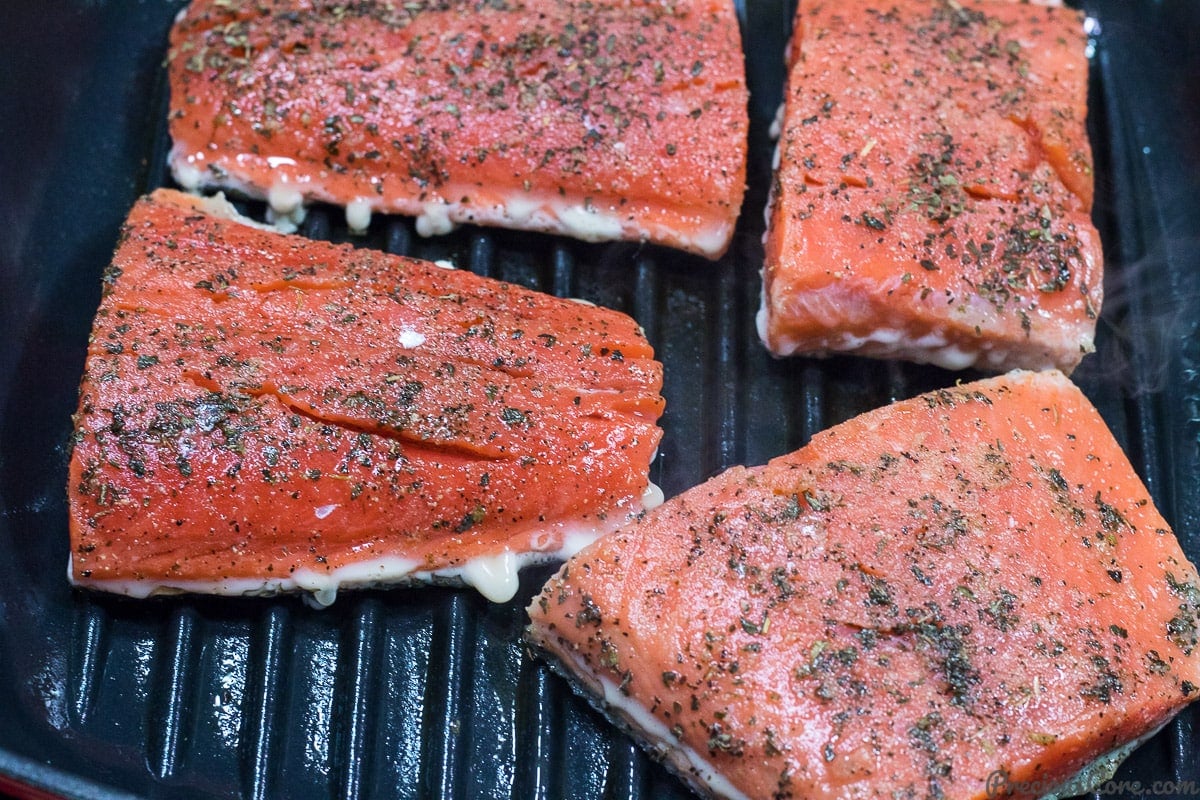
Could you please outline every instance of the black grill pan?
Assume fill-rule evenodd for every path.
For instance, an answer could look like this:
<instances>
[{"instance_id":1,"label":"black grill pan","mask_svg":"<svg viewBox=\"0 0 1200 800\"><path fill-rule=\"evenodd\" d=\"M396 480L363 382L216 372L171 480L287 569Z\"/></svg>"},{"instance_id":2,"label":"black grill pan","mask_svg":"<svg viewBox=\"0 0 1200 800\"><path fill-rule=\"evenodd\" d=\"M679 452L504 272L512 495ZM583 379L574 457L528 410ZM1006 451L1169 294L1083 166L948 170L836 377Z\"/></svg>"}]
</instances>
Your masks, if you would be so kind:
<instances>
[{"instance_id":1,"label":"black grill pan","mask_svg":"<svg viewBox=\"0 0 1200 800\"><path fill-rule=\"evenodd\" d=\"M591 710L522 646L523 606L551 572L549 567L525 571L516 600L495 606L468 590L430 589L345 593L329 611L312 611L298 600L178 599L139 602L75 592L67 586L66 444L92 316L120 224L138 194L171 181L165 171L165 37L180 2L53 0L0 5L0 791L26 797L115 798L457 798L683 800L688 791ZM644 325L666 368L665 438L651 475L671 496L735 463L758 463L802 445L814 432L864 411L965 377L932 368L848 358L772 360L758 343L753 328L771 150L766 130L782 94L783 56L794 0L746 0L741 14L752 100L750 189L732 253L716 264L654 247L583 244L545 236L465 228L443 239L421 240L406 219L378 218L367 236L350 239L337 211L317 208L302 233L434 259L564 296L583 297L630 312ZM1107 294L1096 354L1086 359L1074 377L1101 410L1194 561L1200 556L1200 73L1200 4L1183 0L1084 0L1096 21L1089 120L1098 168L1096 217L1108 257ZM1121 797L1200 796L1200 757L1193 729L1200 715L1193 708L1137 752L1118 773Z\"/></svg>"}]
</instances>

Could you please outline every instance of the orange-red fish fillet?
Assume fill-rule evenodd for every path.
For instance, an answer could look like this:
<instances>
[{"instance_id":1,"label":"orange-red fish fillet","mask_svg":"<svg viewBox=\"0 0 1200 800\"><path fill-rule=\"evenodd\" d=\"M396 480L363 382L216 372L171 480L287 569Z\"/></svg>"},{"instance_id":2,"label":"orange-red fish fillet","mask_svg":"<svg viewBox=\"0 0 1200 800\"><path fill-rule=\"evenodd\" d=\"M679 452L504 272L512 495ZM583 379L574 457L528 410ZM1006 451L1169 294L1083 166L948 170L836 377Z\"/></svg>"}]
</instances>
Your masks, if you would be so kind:
<instances>
[{"instance_id":1,"label":"orange-red fish fillet","mask_svg":"<svg viewBox=\"0 0 1200 800\"><path fill-rule=\"evenodd\" d=\"M999 0L847 0L843 2L801 2L796 19L777 173L769 215L760 335L775 354L844 352L998 371L1015 367L1072 369L1090 351L1102 297L1102 250L1090 217L1093 195L1092 157L1086 131L1087 65L1081 13L1072 9Z\"/></svg>"},{"instance_id":2,"label":"orange-red fish fillet","mask_svg":"<svg viewBox=\"0 0 1200 800\"><path fill-rule=\"evenodd\" d=\"M351 228L365 228L372 211L415 215L421 234L443 233L464 222L555 232L590 240L634 239L662 243L715 258L728 247L744 194L747 148L747 92L737 18L731 0L631 1L472 0L334 3L282 0L248 3L194 0L172 30L170 55L172 168L184 188L231 188L269 201L279 215L292 218L314 199L344 205Z\"/></svg>"},{"instance_id":3,"label":"orange-red fish fillet","mask_svg":"<svg viewBox=\"0 0 1200 800\"><path fill-rule=\"evenodd\" d=\"M1197 573L1097 412L1060 372L1013 374L935 392L862 415L814 437L809 446L757 468L734 468L670 501L572 558L531 605L531 637L698 790L715 796L757 798L981 798L1010 789L1019 797L1043 796L1089 763L1156 730L1198 695L1200 599Z\"/></svg>"},{"instance_id":4,"label":"orange-red fish fillet","mask_svg":"<svg viewBox=\"0 0 1200 800\"><path fill-rule=\"evenodd\" d=\"M140 596L175 590L235 594L304 589L328 603L339 586L441 579L465 580L496 600L511 597L521 563L568 554L643 508L649 463L660 439L661 369L636 322L625 315L424 262L282 235L210 213L217 204L162 189L134 206L109 270L89 346L70 465L71 578L79 585Z\"/></svg>"}]
</instances>

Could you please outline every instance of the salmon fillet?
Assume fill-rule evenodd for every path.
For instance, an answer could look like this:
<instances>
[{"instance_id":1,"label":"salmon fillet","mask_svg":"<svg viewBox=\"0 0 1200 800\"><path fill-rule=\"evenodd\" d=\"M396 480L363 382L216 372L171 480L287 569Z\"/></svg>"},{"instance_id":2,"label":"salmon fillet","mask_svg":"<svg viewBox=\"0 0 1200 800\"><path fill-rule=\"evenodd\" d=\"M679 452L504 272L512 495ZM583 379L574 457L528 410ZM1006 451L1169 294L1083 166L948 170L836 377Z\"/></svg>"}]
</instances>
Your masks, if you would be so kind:
<instances>
[{"instance_id":1,"label":"salmon fillet","mask_svg":"<svg viewBox=\"0 0 1200 800\"><path fill-rule=\"evenodd\" d=\"M1069 373L1093 347L1094 328L1101 304L1103 259L1099 236L1090 219L1093 197L1092 157L1086 131L1087 64L1081 12L1072 9L998 0L847 0L843 2L801 2L796 19L773 198L769 208L759 333L774 354L851 352L869 356L910 359L956 369L974 366L988 370L1059 368Z\"/></svg>"},{"instance_id":2,"label":"salmon fillet","mask_svg":"<svg viewBox=\"0 0 1200 800\"><path fill-rule=\"evenodd\" d=\"M280 234L225 217L219 203L163 189L136 203L108 271L88 350L69 470L71 578L78 585L137 596L177 591L243 594L305 589L327 605L339 587L428 580L465 581L498 602L512 597L522 563L566 556L655 501L646 475L660 437L661 368L638 325L626 315L420 261Z\"/></svg>"},{"instance_id":3,"label":"salmon fillet","mask_svg":"<svg viewBox=\"0 0 1200 800\"><path fill-rule=\"evenodd\" d=\"M372 211L417 216L418 233L446 233L460 222L560 233L591 241L630 239L661 243L716 259L726 250L743 200L747 156L747 91L737 18L731 0L604 0L600 2L517 0L338 4L283 0L249 3L195 0L173 26L169 56L171 164L176 179L185 189L227 188L267 201L283 219L302 214L304 203L317 200L345 206L351 228L366 228Z\"/></svg>"},{"instance_id":4,"label":"salmon fillet","mask_svg":"<svg viewBox=\"0 0 1200 800\"><path fill-rule=\"evenodd\" d=\"M1061 373L1013 373L892 404L820 433L803 449L756 468L734 468L654 509L641 521L597 542L566 563L530 606L530 638L702 794L735 798L984 798L990 791L1031 797L1046 794L1094 760L1148 736L1198 695L1200 590L1194 568L1095 409Z\"/></svg>"}]
</instances>

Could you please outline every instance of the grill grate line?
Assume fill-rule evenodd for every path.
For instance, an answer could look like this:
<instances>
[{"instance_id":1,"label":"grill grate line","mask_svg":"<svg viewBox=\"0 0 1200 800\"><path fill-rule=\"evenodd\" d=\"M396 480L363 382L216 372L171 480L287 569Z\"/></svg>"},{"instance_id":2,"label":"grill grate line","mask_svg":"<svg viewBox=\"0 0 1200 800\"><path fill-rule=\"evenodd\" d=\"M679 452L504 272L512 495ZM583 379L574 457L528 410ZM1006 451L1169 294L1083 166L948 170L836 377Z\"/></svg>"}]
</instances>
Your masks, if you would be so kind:
<instances>
[{"instance_id":1,"label":"grill grate line","mask_svg":"<svg viewBox=\"0 0 1200 800\"><path fill-rule=\"evenodd\" d=\"M196 637L196 611L186 607L174 610L167 646L155 663L155 688L150 697L149 716L156 723L150 724L146 749L151 770L161 780L174 776L186 754L187 737L183 732L191 722L191 694L194 641Z\"/></svg>"},{"instance_id":2,"label":"grill grate line","mask_svg":"<svg viewBox=\"0 0 1200 800\"><path fill-rule=\"evenodd\" d=\"M642 327L648 339L658 352L661 348L659 340L658 309L662 307L660 295L661 289L656 266L652 258L644 256L637 260L634 271L631 315Z\"/></svg>"},{"instance_id":3,"label":"grill grate line","mask_svg":"<svg viewBox=\"0 0 1200 800\"><path fill-rule=\"evenodd\" d=\"M191 690L194 680L193 658L197 624L194 610L185 606L174 613L164 658L157 660L156 669L159 673L155 681L155 688L150 705L152 716L158 723L149 727L148 760L155 775L160 779L168 779L174 775L185 757L188 738L185 734L192 720L191 699L196 694Z\"/></svg>"},{"instance_id":4,"label":"grill grate line","mask_svg":"<svg viewBox=\"0 0 1200 800\"><path fill-rule=\"evenodd\" d=\"M465 596L461 591L448 595L436 625L429 663L430 678L427 683L427 698L426 715L422 725L423 752L421 782L425 796L440 798L459 798L464 796L463 772L466 767L461 727L470 724L470 715L469 677L465 674L470 665L471 642L475 634Z\"/></svg>"},{"instance_id":5,"label":"grill grate line","mask_svg":"<svg viewBox=\"0 0 1200 800\"><path fill-rule=\"evenodd\" d=\"M825 377L824 372L819 365L808 360L800 370L801 396L800 431L802 437L799 445L807 444L813 435L827 427L824 410L825 400Z\"/></svg>"},{"instance_id":6,"label":"grill grate line","mask_svg":"<svg viewBox=\"0 0 1200 800\"><path fill-rule=\"evenodd\" d=\"M1171 765L1171 780L1178 782L1200 779L1200 773L1197 769L1197 756L1198 748L1194 735L1193 725L1197 715L1194 706L1190 710L1182 713L1168 726L1163 737L1165 741L1164 749L1168 756L1167 760ZM1200 787L1194 786L1191 793L1195 792Z\"/></svg>"},{"instance_id":7,"label":"grill grate line","mask_svg":"<svg viewBox=\"0 0 1200 800\"><path fill-rule=\"evenodd\" d=\"M663 301L660 295L662 290L655 263L650 255L642 255L637 258L633 267L632 295L628 311L641 327L648 341L655 350L657 360L662 360L662 343L660 339L659 315L658 310L663 307ZM659 451L650 464L649 480L661 487L664 482L664 463L662 457L662 445L660 441ZM671 413L668 407L667 414Z\"/></svg>"},{"instance_id":8,"label":"grill grate line","mask_svg":"<svg viewBox=\"0 0 1200 800\"><path fill-rule=\"evenodd\" d=\"M1118 267L1136 262L1145 256L1146 223L1136 215L1116 213L1116 208L1137 208L1135 186L1147 176L1133 174L1139 158L1133 143L1135 137L1129 127L1128 116L1123 112L1107 49L1100 45L1093 62L1092 79L1095 85L1089 93L1089 123L1098 129L1092 138L1097 171L1107 176L1107 181L1097 183L1095 214L1100 217L1097 227L1106 233L1103 244L1106 258L1106 283L1112 284L1113 271L1109 270L1110 265Z\"/></svg>"},{"instance_id":9,"label":"grill grate line","mask_svg":"<svg viewBox=\"0 0 1200 800\"><path fill-rule=\"evenodd\" d=\"M559 297L573 297L573 277L575 265L574 257L567 245L561 242L557 242L553 245L552 266L552 273L549 292Z\"/></svg>"},{"instance_id":10,"label":"grill grate line","mask_svg":"<svg viewBox=\"0 0 1200 800\"><path fill-rule=\"evenodd\" d=\"M561 724L556 710L561 706L558 695L559 681L548 668L526 656L524 660L518 686L516 713L519 736L516 757L517 768L512 796L513 800L549 800L549 786L558 785L554 743L560 738Z\"/></svg>"},{"instance_id":11,"label":"grill grate line","mask_svg":"<svg viewBox=\"0 0 1200 800\"><path fill-rule=\"evenodd\" d=\"M885 363L887 376L886 383L886 390L888 401L893 403L909 397L911 393L907 371L900 362L890 360Z\"/></svg>"},{"instance_id":12,"label":"grill grate line","mask_svg":"<svg viewBox=\"0 0 1200 800\"><path fill-rule=\"evenodd\" d=\"M491 278L499 277L496 273L495 243L492 235L481 231L474 236L471 243L469 266L471 272Z\"/></svg>"},{"instance_id":13,"label":"grill grate line","mask_svg":"<svg viewBox=\"0 0 1200 800\"><path fill-rule=\"evenodd\" d=\"M333 223L330 212L325 206L313 206L308 209L306 216L299 229L299 233L308 238L323 241L332 241L332 235Z\"/></svg>"},{"instance_id":14,"label":"grill grate line","mask_svg":"<svg viewBox=\"0 0 1200 800\"><path fill-rule=\"evenodd\" d=\"M168 124L157 124L153 129L151 142L148 148L147 168L143 181L145 193L173 184L169 163L169 156L172 145ZM170 105L169 81L165 70L160 70L154 86L154 102L150 105L158 110L157 120L168 120Z\"/></svg>"},{"instance_id":15,"label":"grill grate line","mask_svg":"<svg viewBox=\"0 0 1200 800\"><path fill-rule=\"evenodd\" d=\"M267 610L252 643L252 657L257 664L255 668L247 670L246 712L243 718L243 729L240 744L240 768L245 796L251 800L263 800L274 796L274 747L278 734L277 720L286 681L284 654L287 650L291 634L291 616L285 605L275 604Z\"/></svg>"},{"instance_id":16,"label":"grill grate line","mask_svg":"<svg viewBox=\"0 0 1200 800\"><path fill-rule=\"evenodd\" d=\"M363 796L374 766L370 747L379 705L375 700L379 683L378 666L382 627L378 600L364 598L355 609L351 630L347 633L351 642L342 650L350 655L339 665L339 694L346 699L340 715L333 720L334 730L341 729L332 758L336 767L337 797L352 800Z\"/></svg>"},{"instance_id":17,"label":"grill grate line","mask_svg":"<svg viewBox=\"0 0 1200 800\"><path fill-rule=\"evenodd\" d=\"M73 724L80 727L86 724L96 704L99 681L104 669L107 654L110 648L108 616L104 610L90 601L84 601L76 610L72 642L71 677L69 689L71 693L68 708L73 717Z\"/></svg>"},{"instance_id":18,"label":"grill grate line","mask_svg":"<svg viewBox=\"0 0 1200 800\"><path fill-rule=\"evenodd\" d=\"M710 406L714 417L713 423L706 427L716 436L717 467L723 470L738 463L738 444L742 438L739 434L738 393L744 382L737 355L742 329L738 287L732 265L725 263L721 267L715 286L715 294L710 301L710 307L716 306L715 339L709 362L714 372L709 381L712 394Z\"/></svg>"},{"instance_id":19,"label":"grill grate line","mask_svg":"<svg viewBox=\"0 0 1200 800\"><path fill-rule=\"evenodd\" d=\"M1168 456L1168 448L1162 448L1155 434L1158 423L1166 417L1155 395L1142 392L1127 401L1127 413L1131 421L1130 457L1136 456L1138 472L1162 512L1169 513L1172 506L1165 494L1169 489L1170 480L1164 480L1162 476L1171 474L1165 463ZM1140 373L1138 380L1144 379ZM1143 373L1140 367L1136 371Z\"/></svg>"},{"instance_id":20,"label":"grill grate line","mask_svg":"<svg viewBox=\"0 0 1200 800\"><path fill-rule=\"evenodd\" d=\"M412 251L412 232L405 220L395 217L389 217L385 227L384 242L385 251L394 255L409 256Z\"/></svg>"},{"instance_id":21,"label":"grill grate line","mask_svg":"<svg viewBox=\"0 0 1200 800\"><path fill-rule=\"evenodd\" d=\"M644 775L643 761L637 745L623 737L613 741L609 749L609 767L602 796L603 800L638 800L642 795L642 786Z\"/></svg>"}]
</instances>

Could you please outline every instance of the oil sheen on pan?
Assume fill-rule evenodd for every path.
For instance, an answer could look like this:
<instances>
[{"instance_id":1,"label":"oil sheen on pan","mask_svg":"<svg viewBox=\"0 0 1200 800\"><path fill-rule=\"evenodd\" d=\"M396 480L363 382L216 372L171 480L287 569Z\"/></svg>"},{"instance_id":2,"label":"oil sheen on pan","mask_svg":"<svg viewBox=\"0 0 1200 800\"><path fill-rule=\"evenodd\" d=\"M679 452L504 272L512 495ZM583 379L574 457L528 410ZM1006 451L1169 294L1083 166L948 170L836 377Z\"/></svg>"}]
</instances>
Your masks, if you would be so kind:
<instances>
[{"instance_id":1,"label":"oil sheen on pan","mask_svg":"<svg viewBox=\"0 0 1200 800\"><path fill-rule=\"evenodd\" d=\"M716 259L728 248L745 191L748 129L747 92L738 22L731 0L548 2L529 0L330 4L280 0L251 4L196 0L180 17L170 35L172 169L179 184L188 189L225 188L268 201L282 222L302 218L305 202L320 200L344 206L350 228L366 228L373 211L417 216L417 231L430 236L466 222L552 232L592 241L626 239L658 242Z\"/></svg>"},{"instance_id":2,"label":"oil sheen on pan","mask_svg":"<svg viewBox=\"0 0 1200 800\"><path fill-rule=\"evenodd\" d=\"M137 596L176 591L235 594L304 590L327 605L340 587L436 580L468 583L498 602L512 597L522 563L564 557L658 501L647 471L660 438L661 368L637 323L623 314L424 262L284 235L241 221L227 204L161 189L134 206L105 279L81 387L69 481L72 580L79 585Z\"/></svg>"},{"instance_id":3,"label":"oil sheen on pan","mask_svg":"<svg viewBox=\"0 0 1200 800\"><path fill-rule=\"evenodd\" d=\"M1103 259L1100 238L1090 219L1093 199L1092 157L1086 129L1088 67L1082 14L1070 8L996 0L851 1L799 4L772 201L769 211L760 335L775 354L848 352L933 363L952 369L1059 368L1069 373L1093 347L1093 335L1102 300Z\"/></svg>"},{"instance_id":4,"label":"oil sheen on pan","mask_svg":"<svg viewBox=\"0 0 1200 800\"><path fill-rule=\"evenodd\" d=\"M732 469L668 502L568 561L530 606L530 636L584 692L704 795L734 798L987 797L1000 775L1022 797L1044 795L1080 771L1113 764L1200 694L1200 652L1196 652L1200 605L1197 573L1096 410L1061 372L1017 372L916 397L854 418L815 436L807 447L758 467Z\"/></svg>"}]
</instances>

